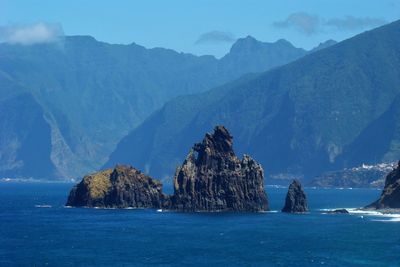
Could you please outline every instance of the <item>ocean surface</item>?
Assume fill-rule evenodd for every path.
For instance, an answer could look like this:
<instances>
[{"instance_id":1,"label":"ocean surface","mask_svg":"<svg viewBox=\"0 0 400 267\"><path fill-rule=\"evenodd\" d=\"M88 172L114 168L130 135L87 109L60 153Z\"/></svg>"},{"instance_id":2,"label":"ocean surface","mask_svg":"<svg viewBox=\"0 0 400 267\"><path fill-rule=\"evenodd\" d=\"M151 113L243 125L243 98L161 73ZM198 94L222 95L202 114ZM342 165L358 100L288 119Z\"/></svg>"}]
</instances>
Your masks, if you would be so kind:
<instances>
[{"instance_id":1,"label":"ocean surface","mask_svg":"<svg viewBox=\"0 0 400 267\"><path fill-rule=\"evenodd\" d=\"M375 200L380 195L380 190L364 189L318 189L306 188L311 213L302 215L293 215L280 213L287 189L267 187L272 212L252 214L248 213L190 213L160 212L156 210L65 208L64 204L72 184L1 182L0 187L0 267L13 266L400 266L400 216L383 216L375 213L365 214L354 212L350 215L337 215L325 214L325 209L361 207Z\"/></svg>"}]
</instances>

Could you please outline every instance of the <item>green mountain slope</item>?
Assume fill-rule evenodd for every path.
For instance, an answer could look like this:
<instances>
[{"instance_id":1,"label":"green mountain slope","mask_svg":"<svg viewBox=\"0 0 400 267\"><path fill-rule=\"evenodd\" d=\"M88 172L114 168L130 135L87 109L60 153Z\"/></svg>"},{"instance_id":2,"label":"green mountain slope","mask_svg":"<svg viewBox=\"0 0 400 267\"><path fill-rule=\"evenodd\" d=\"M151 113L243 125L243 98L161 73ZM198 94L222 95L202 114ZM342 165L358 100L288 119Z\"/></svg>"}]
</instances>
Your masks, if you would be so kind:
<instances>
[{"instance_id":1,"label":"green mountain slope","mask_svg":"<svg viewBox=\"0 0 400 267\"><path fill-rule=\"evenodd\" d=\"M245 80L241 80L205 93L192 96L182 97L171 101L123 139L111 156L107 166L120 162L130 163L149 171L153 175L160 177L172 175L175 167L183 158L187 150L194 141L199 139L199 133L211 130L214 125L223 124L231 131L235 139L236 150L241 153L248 153L261 162L269 175L286 174L311 177L323 171L342 168L346 161L342 159L363 131L391 107L400 91L400 22L398 21L364 33L335 45L308 55L294 62ZM384 157L376 157L372 161L394 161L397 153L388 154Z\"/></svg>"}]
</instances>

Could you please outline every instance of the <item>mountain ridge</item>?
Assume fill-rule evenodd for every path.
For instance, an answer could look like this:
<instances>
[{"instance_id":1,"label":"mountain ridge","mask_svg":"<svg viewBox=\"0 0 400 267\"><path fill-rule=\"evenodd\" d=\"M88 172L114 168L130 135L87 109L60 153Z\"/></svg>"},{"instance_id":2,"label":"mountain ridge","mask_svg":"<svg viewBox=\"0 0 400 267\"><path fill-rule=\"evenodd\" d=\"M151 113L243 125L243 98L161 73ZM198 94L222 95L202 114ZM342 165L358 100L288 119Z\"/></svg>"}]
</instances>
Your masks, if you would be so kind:
<instances>
[{"instance_id":1,"label":"mountain ridge","mask_svg":"<svg viewBox=\"0 0 400 267\"><path fill-rule=\"evenodd\" d=\"M274 63L275 58L258 62L259 58L270 57L263 47L267 44L257 41L262 51L254 50L240 58L248 63L242 64L233 57L223 61L210 56L197 56L163 48L154 48L148 49L134 43L126 45L101 42L90 36L65 36L61 42L53 44L37 44L29 46L0 44L0 84L5 86L0 92L0 99L19 93L28 92L41 107L42 116L50 126L51 162L56 168L57 177L72 178L97 169L105 162L119 140L167 101L177 96L198 93L238 78L248 72L261 71L296 59L301 54L280 59ZM2 157L0 163L5 169L13 170L13 159ZM13 153L17 153L19 148L14 146ZM11 173L0 171L0 176ZM48 172L43 170L43 176L49 176ZM35 178L48 178L37 174ZM12 174L20 175L16 169ZM11 149L3 146L0 150Z\"/></svg>"}]
</instances>

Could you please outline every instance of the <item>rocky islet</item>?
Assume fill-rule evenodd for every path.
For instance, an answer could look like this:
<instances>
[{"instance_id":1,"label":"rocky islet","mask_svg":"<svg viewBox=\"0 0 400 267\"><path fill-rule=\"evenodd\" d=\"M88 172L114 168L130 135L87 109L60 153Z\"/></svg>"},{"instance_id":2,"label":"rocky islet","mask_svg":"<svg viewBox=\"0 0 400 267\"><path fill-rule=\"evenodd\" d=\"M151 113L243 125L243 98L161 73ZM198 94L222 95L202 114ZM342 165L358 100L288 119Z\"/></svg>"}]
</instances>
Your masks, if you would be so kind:
<instances>
[{"instance_id":1,"label":"rocky islet","mask_svg":"<svg viewBox=\"0 0 400 267\"><path fill-rule=\"evenodd\" d=\"M202 142L194 145L182 165L177 168L174 180L174 194L169 196L162 193L162 183L142 173L138 170L130 166L118 165L113 169L109 169L85 176L81 182L74 186L68 197L67 206L108 207L124 208L128 207L139 208L160 208L179 211L247 211L251 212L264 211L269 209L267 196L264 189L264 173L261 165L249 156L245 154L242 159L237 158L233 150L233 138L224 126L216 126L213 134L207 133Z\"/></svg>"},{"instance_id":2,"label":"rocky islet","mask_svg":"<svg viewBox=\"0 0 400 267\"><path fill-rule=\"evenodd\" d=\"M308 207L306 195L302 187L301 183L297 180L293 180L288 189L288 191L286 197L285 204L282 210L282 212L291 213L301 213L308 212Z\"/></svg>"},{"instance_id":3,"label":"rocky islet","mask_svg":"<svg viewBox=\"0 0 400 267\"><path fill-rule=\"evenodd\" d=\"M170 199L169 209L181 211L265 211L269 209L267 196L264 190L264 173L261 165L249 156L245 154L242 159L237 158L233 150L233 138L225 127L221 126L216 126L213 134L207 134L201 143L198 143L193 146L182 166L178 167L174 179L174 193Z\"/></svg>"},{"instance_id":4,"label":"rocky islet","mask_svg":"<svg viewBox=\"0 0 400 267\"><path fill-rule=\"evenodd\" d=\"M73 187L69 195L66 206L84 207L82 206L91 207L120 208L132 207L139 208L161 208L165 196L162 192L162 184L158 181L142 173L138 170L130 166L122 165L118 165L113 169L109 169L85 176L82 181Z\"/></svg>"}]
</instances>

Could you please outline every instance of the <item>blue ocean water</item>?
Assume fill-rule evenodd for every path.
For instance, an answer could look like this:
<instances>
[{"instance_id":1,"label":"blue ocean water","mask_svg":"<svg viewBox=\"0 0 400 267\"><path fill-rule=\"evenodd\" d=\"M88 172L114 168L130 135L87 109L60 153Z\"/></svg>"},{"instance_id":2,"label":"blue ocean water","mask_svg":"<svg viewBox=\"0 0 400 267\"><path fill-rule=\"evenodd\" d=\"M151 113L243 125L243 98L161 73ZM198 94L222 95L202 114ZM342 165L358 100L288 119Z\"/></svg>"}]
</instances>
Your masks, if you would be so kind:
<instances>
[{"instance_id":1,"label":"blue ocean water","mask_svg":"<svg viewBox=\"0 0 400 267\"><path fill-rule=\"evenodd\" d=\"M158 212L154 210L127 210L68 208L63 207L72 184L20 183L0 183L0 266L258 266L400 266L400 223L397 218L358 214L346 215L325 215L321 209L344 207L360 207L377 198L381 191L368 189L341 190L333 189L306 189L311 213L304 215L292 215L275 212L252 214L218 213L201 213L191 214L167 212ZM281 188L266 188L272 210L278 210L283 206L286 189Z\"/></svg>"}]
</instances>

